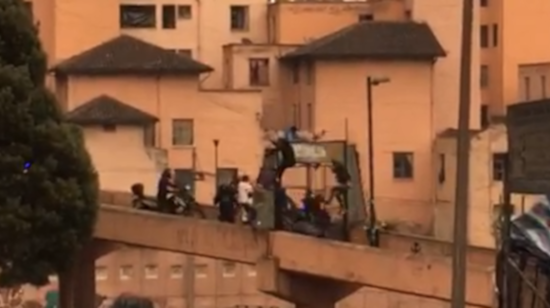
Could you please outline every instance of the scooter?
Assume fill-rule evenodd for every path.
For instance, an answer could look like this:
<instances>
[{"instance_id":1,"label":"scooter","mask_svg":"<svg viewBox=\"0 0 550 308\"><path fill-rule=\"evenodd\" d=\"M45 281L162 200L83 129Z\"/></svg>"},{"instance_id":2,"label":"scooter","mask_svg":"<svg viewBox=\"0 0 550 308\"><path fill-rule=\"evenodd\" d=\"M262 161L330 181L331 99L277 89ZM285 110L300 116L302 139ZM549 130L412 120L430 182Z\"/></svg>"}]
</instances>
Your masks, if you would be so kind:
<instances>
[{"instance_id":1,"label":"scooter","mask_svg":"<svg viewBox=\"0 0 550 308\"><path fill-rule=\"evenodd\" d=\"M186 185L171 196L169 195L174 201L175 209L175 214L180 214L186 217L195 217L203 219L207 218L206 214L203 210L201 206L196 200L191 192L190 187Z\"/></svg>"},{"instance_id":2,"label":"scooter","mask_svg":"<svg viewBox=\"0 0 550 308\"><path fill-rule=\"evenodd\" d=\"M202 208L191 194L189 186L186 186L173 193L169 193L167 197L171 201L172 205L168 211L170 213L180 215L187 217L197 217L202 219L206 219L206 215ZM162 212L155 197L145 196L144 191L144 185L141 183L136 183L131 186L132 196L133 194L132 207L136 209L157 212Z\"/></svg>"}]
</instances>

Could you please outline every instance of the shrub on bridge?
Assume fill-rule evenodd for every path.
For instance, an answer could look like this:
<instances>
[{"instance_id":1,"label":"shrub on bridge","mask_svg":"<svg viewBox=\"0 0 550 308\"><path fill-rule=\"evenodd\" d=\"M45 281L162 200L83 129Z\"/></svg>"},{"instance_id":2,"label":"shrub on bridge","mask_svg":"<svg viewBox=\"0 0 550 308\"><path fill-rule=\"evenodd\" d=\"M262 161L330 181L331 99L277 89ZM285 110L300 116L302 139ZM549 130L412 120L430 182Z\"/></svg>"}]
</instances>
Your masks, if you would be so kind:
<instances>
[{"instance_id":1,"label":"shrub on bridge","mask_svg":"<svg viewBox=\"0 0 550 308\"><path fill-rule=\"evenodd\" d=\"M98 185L95 173L78 128L66 123L54 97L45 88L44 84L47 71L46 58L40 43L31 17L21 0L0 0L0 286L6 286L28 283L39 285L47 283L49 275L64 270L69 264L76 251L91 237L97 212Z\"/></svg>"}]
</instances>

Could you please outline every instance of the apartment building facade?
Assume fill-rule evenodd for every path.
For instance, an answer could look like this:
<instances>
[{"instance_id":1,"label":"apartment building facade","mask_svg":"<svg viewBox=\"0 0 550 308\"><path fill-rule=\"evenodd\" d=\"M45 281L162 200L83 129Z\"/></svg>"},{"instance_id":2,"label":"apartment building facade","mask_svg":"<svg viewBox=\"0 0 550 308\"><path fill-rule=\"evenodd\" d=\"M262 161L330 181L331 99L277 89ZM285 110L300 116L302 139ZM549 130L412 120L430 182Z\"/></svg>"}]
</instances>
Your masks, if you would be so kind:
<instances>
[{"instance_id":1,"label":"apartment building facade","mask_svg":"<svg viewBox=\"0 0 550 308\"><path fill-rule=\"evenodd\" d=\"M514 0L505 2L489 0L480 0L476 3L480 10L479 45L481 52L481 60L479 86L482 92L482 105L483 121L488 124L491 117L504 115L506 106L521 101L547 97L549 73L548 69L550 60L550 47L540 29L545 25L550 9L550 3L540 0L527 3Z\"/></svg>"},{"instance_id":2,"label":"apartment building facade","mask_svg":"<svg viewBox=\"0 0 550 308\"><path fill-rule=\"evenodd\" d=\"M458 77L462 2L457 0L426 1L328 2L298 2L284 1L269 3L254 0L217 2L203 1L165 3L157 0L112 1L56 0L32 0L32 8L52 66L59 66L97 50L101 46L126 36L162 50L156 54L179 53L211 68L191 76L147 75L90 76L79 72L54 75L52 84L69 114L106 96L120 104L137 109L156 120L154 144L144 144L139 140L148 133L140 126L119 125L114 129L99 122L85 127L88 147L108 189L125 189L130 178L153 184L159 163L146 154L153 147L165 152L167 164L176 169L198 169L207 177L225 168L235 172L245 164L247 173L259 166L262 128L280 128L293 124L310 131L322 132L326 139L346 139L357 146L361 162L367 161L366 116L366 77L383 78L390 81L373 88L374 152L376 182L375 193L381 219L401 223L407 230L432 235L434 220L433 204L436 199L433 144L438 132L457 125ZM283 302L255 293L253 270L241 265L167 253L132 249L111 254L98 261L96 271L99 291L111 297L126 291L160 298L162 305L173 307L227 307L239 305L285 306ZM405 304L439 307L446 303L366 288L340 305L354 307L378 304L382 307ZM358 33L360 37L344 36L348 43L369 37L373 48L362 46L351 56L337 50L328 56L312 47L326 44L335 33ZM209 201L216 183L211 179L197 181L197 193L201 201ZM477 86L472 91L472 127L479 128L480 94ZM387 46L376 45L387 38L374 36L381 31L401 41L398 54ZM473 44L472 85L477 85L479 72L479 45ZM420 42L407 41L395 33L420 35ZM233 147L236 142L240 149L255 149L245 158ZM127 162L127 170L117 169L112 160ZM361 171L363 180L369 178L365 162ZM216 125L195 126L215 119ZM123 150L112 151L118 145L125 145ZM373 52L382 46L384 55Z\"/></svg>"}]
</instances>

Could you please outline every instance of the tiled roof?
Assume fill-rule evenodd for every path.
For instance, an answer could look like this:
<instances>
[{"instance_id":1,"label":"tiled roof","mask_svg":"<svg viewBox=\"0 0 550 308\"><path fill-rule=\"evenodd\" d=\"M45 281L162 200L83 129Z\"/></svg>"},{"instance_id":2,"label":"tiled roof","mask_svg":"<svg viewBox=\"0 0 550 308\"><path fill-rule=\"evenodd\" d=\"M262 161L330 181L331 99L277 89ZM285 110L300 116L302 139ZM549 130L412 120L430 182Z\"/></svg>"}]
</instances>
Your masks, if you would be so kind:
<instances>
[{"instance_id":1,"label":"tiled roof","mask_svg":"<svg viewBox=\"0 0 550 308\"><path fill-rule=\"evenodd\" d=\"M108 41L72 57L62 62L52 69L55 73L65 74L101 75L108 74L197 74L212 71L213 69L207 65L194 60L187 56L177 54L171 51L133 37L124 35L118 37Z\"/></svg>"},{"instance_id":2,"label":"tiled roof","mask_svg":"<svg viewBox=\"0 0 550 308\"><path fill-rule=\"evenodd\" d=\"M367 21L355 24L313 41L285 55L282 59L313 58L328 59L351 58L413 59L422 60L445 56L445 52L429 26L423 23L409 22L377 21Z\"/></svg>"},{"instance_id":3,"label":"tiled roof","mask_svg":"<svg viewBox=\"0 0 550 308\"><path fill-rule=\"evenodd\" d=\"M109 96L105 95L101 95L101 96L94 98L78 107L68 113L68 119L72 122L82 125L104 125L108 124L131 125L143 125L153 123L158 121L158 118Z\"/></svg>"}]
</instances>

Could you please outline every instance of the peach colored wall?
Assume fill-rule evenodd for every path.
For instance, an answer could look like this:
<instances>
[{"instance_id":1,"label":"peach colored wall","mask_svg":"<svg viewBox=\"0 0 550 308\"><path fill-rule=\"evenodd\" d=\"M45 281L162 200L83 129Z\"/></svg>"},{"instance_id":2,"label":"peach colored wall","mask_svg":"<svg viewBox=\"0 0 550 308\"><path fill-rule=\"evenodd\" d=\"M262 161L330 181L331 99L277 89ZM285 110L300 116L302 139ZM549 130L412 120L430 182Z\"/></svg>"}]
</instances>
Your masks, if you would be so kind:
<instances>
[{"instance_id":1,"label":"peach colored wall","mask_svg":"<svg viewBox=\"0 0 550 308\"><path fill-rule=\"evenodd\" d=\"M550 43L548 43L540 29L545 27L548 20L546 17L550 14L550 3L540 0L536 0L526 3L517 0L514 0L503 3L503 22L500 26L503 36L500 42L503 50L503 82L500 86L503 93L503 101L507 104L518 102L518 69L520 64L530 64L546 62L550 62ZM518 16L529 16L529 18L518 18Z\"/></svg>"},{"instance_id":2,"label":"peach colored wall","mask_svg":"<svg viewBox=\"0 0 550 308\"><path fill-rule=\"evenodd\" d=\"M196 184L197 196L201 202L211 202L214 185L214 152L213 139L219 139L219 167L238 167L239 171L255 178L261 163L263 133L258 122L262 112L260 93L251 91L232 92L202 91L198 90L198 81L193 77L182 78L168 77L153 78L127 77L70 77L68 90L69 105L73 108L101 94L109 95L144 111L157 116L161 119L157 127L157 146L168 151L168 165L173 168L194 168L207 174L205 180ZM191 146L172 146L172 119L194 119L195 131L195 144ZM100 143L96 147L109 151L108 143ZM140 147L137 151L135 155L143 155Z\"/></svg>"},{"instance_id":3,"label":"peach colored wall","mask_svg":"<svg viewBox=\"0 0 550 308\"><path fill-rule=\"evenodd\" d=\"M427 22L431 27L447 54L445 58L439 58L435 65L433 79L434 93L433 91L434 113L438 115L433 122L438 132L450 127L457 127L458 120L459 80L459 75L461 48L462 8L463 2L455 0L432 1L420 0L413 2L412 12L415 20ZM471 101L470 124L471 128L480 128L480 105L481 95L479 85L480 57L479 38L479 5L475 4L474 9L474 16L472 38L471 94Z\"/></svg>"},{"instance_id":4,"label":"peach colored wall","mask_svg":"<svg viewBox=\"0 0 550 308\"><path fill-rule=\"evenodd\" d=\"M392 61L384 62L351 61L347 62L317 62L315 66L315 101L313 107L316 131L325 130L326 134L323 138L328 140L345 139L345 122L349 125L349 140L356 145L359 151L363 179L366 193L368 176L367 153L366 94L366 75L389 77L391 81L373 88L374 147L375 175L376 180L375 195L379 218L383 220L395 222L409 226L416 231L426 234L431 230L433 193L432 143L435 133L432 94L434 90L432 85L433 67L430 62L406 62ZM414 180L394 180L392 173L392 152L414 152Z\"/></svg>"},{"instance_id":5,"label":"peach colored wall","mask_svg":"<svg viewBox=\"0 0 550 308\"><path fill-rule=\"evenodd\" d=\"M274 3L269 5L269 26L271 33L271 42L281 44L303 44L320 37L352 24L358 22L360 15L367 14L372 14L375 19L405 20L405 10L409 5L409 1L395 0L389 0L380 3L360 2L339 2L335 1L323 2L289 2L283 1ZM295 25L300 25L299 29Z\"/></svg>"},{"instance_id":6,"label":"peach colored wall","mask_svg":"<svg viewBox=\"0 0 550 308\"><path fill-rule=\"evenodd\" d=\"M547 44L540 29L545 27L550 9L550 4L542 0L537 0L527 3L516 0L504 2L496 1L489 1L489 6L481 9L480 23L490 27L490 40L492 40L492 24L498 24L498 46L481 49L482 63L489 66L489 85L484 91L483 102L489 105L493 114L500 115L504 114L506 105L517 102L521 97L519 86L520 82L518 69L520 65L550 62L550 44ZM530 16L524 19L523 16Z\"/></svg>"},{"instance_id":7,"label":"peach colored wall","mask_svg":"<svg viewBox=\"0 0 550 308\"><path fill-rule=\"evenodd\" d=\"M129 191L130 186L137 182L143 183L147 194L152 195L156 195L156 183L162 170L158 165L154 157L143 144L144 137L142 128L131 126L118 126L114 132L105 131L100 127L84 127L84 134L86 146L92 158L95 167L99 175L100 185L102 188L121 191Z\"/></svg>"},{"instance_id":8,"label":"peach colored wall","mask_svg":"<svg viewBox=\"0 0 550 308\"><path fill-rule=\"evenodd\" d=\"M489 6L479 8L480 16L479 20L479 25L486 25L490 27L490 38L491 42L494 35L492 25L498 25L498 36L499 46L490 48L480 48L480 65L487 65L489 69L488 86L482 87L481 92L482 97L481 103L488 105L490 113L494 115L504 114L503 93L502 89L503 79L503 51L502 44L504 36L503 31L507 30L503 26L503 3L498 1L490 1ZM480 28L475 30L479 32ZM481 87L478 82L478 87Z\"/></svg>"},{"instance_id":9,"label":"peach colored wall","mask_svg":"<svg viewBox=\"0 0 550 308\"><path fill-rule=\"evenodd\" d=\"M52 64L81 52L109 39L121 34L128 34L169 49L191 49L195 59L207 63L217 69L204 80L204 86L208 88L221 88L222 72L222 53L221 44L237 43L246 38L256 43L265 43L267 39L267 6L265 1L259 0L242 0L235 3L230 1L220 2L207 2L184 0L173 1L169 4L186 4L192 6L192 18L188 20L178 20L177 29L161 29L161 5L165 3L154 0L122 0L118 1L102 0L92 2L81 0L45 0L41 1L31 0L36 3L34 9L36 18L41 24L41 37ZM119 22L119 4L157 4L157 29L120 29ZM249 6L249 29L245 31L230 31L230 5L244 5Z\"/></svg>"},{"instance_id":10,"label":"peach colored wall","mask_svg":"<svg viewBox=\"0 0 550 308\"><path fill-rule=\"evenodd\" d=\"M492 153L502 153L507 151L506 131L503 125L495 125L472 138L471 145L469 196L470 203L469 220L469 243L474 246L494 248L495 242L493 228L498 208L494 205L502 203L502 182L493 180L492 175ZM436 212L435 237L444 240L452 240L454 201L454 192L456 180L456 139L449 138L437 140L437 152L445 155L446 164L445 169L446 179L444 183L438 184ZM511 201L515 206L516 215L527 209L540 197L535 195L528 195L514 194Z\"/></svg>"},{"instance_id":11,"label":"peach colored wall","mask_svg":"<svg viewBox=\"0 0 550 308\"><path fill-rule=\"evenodd\" d=\"M279 57L292 49L296 48L296 45L278 45L256 44L233 44L224 46L224 84L227 89L243 90L257 89L262 91L262 98L264 113L262 120L262 127L270 129L280 128L284 126L287 115L282 107L283 92L284 78L288 76L281 72L285 69L279 62ZM249 67L249 60L253 58L263 58L269 60L269 85L265 86L250 86L249 81L250 74Z\"/></svg>"}]
</instances>

